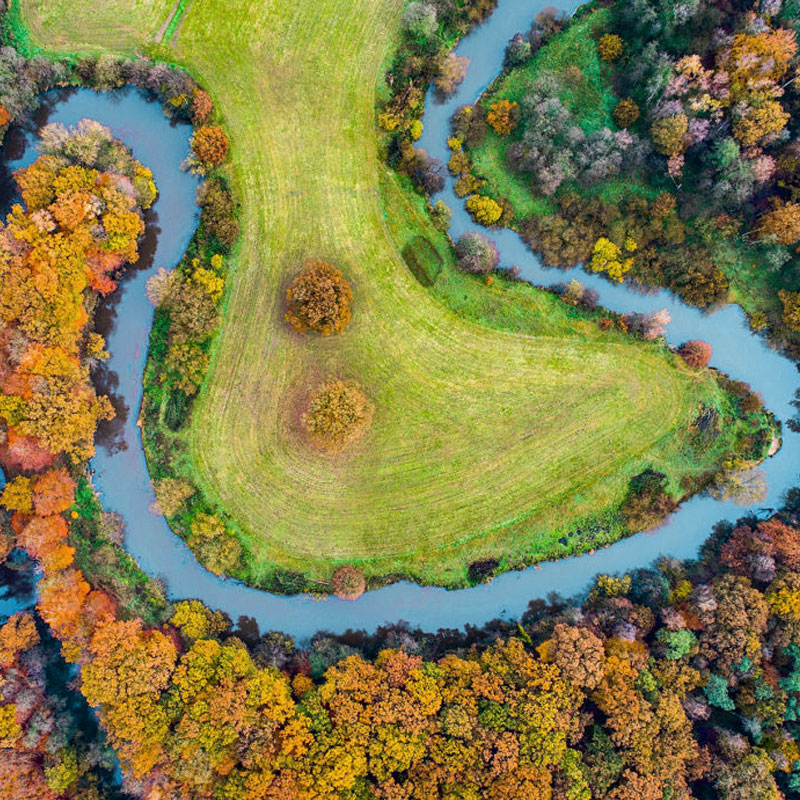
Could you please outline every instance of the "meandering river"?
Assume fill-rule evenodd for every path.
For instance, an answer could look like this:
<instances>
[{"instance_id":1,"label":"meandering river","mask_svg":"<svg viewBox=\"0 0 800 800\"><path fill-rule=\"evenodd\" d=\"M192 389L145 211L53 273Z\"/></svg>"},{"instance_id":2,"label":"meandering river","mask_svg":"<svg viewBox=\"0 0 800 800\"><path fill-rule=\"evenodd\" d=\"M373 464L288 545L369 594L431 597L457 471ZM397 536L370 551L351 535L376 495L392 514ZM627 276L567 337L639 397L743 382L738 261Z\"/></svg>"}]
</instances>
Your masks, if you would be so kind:
<instances>
[{"instance_id":1,"label":"meandering river","mask_svg":"<svg viewBox=\"0 0 800 800\"><path fill-rule=\"evenodd\" d=\"M582 592L598 572L618 572L648 565L659 556L694 557L716 521L741 516L746 509L699 496L684 504L665 526L650 534L638 534L590 555L569 558L497 577L491 583L453 592L401 582L369 593L356 602L272 595L208 573L161 517L148 510L155 499L146 466L137 421L153 310L145 296L146 279L160 266L171 268L178 263L196 226L196 179L178 168L188 151L189 126L170 124L159 108L133 89L104 93L73 89L47 95L31 129L11 131L3 152L0 197L11 196L10 172L35 160L35 129L49 121L73 124L83 117L97 118L132 148L135 157L153 170L160 195L148 217L140 262L123 280L118 291L100 305L97 317L99 331L106 336L111 358L97 377L99 388L111 396L118 418L100 432L97 454L92 462L93 481L106 510L121 513L126 523L126 548L150 575L164 577L172 598L193 597L228 613L235 622L241 617L252 617L263 631L282 630L303 641L319 630L375 629L380 625L403 620L428 631L521 616L531 600L557 593L566 596ZM689 307L664 290L646 295L580 271L546 270L513 231L493 232L504 266L516 265L524 278L538 285L560 283L573 274L600 294L600 304L619 312L668 309L672 317L666 338L674 345L691 338L702 338L713 345L713 365L760 391L767 406L784 422L795 412L790 404L800 380L795 364L771 350L762 338L752 333L741 310L731 305L709 315ZM456 51L471 58L469 74L454 97L442 105L429 96L420 146L446 162L448 120L456 106L473 102L500 71L505 43L518 31L526 31L535 14L547 3L501 0L492 18L462 41ZM760 512L779 505L786 490L796 483L800 466L800 436L784 427L783 448L763 465L770 492ZM448 181L443 197L454 211L451 233L455 237L475 227ZM0 596L0 614L14 610ZM30 603L30 592L23 591L17 603Z\"/></svg>"}]
</instances>

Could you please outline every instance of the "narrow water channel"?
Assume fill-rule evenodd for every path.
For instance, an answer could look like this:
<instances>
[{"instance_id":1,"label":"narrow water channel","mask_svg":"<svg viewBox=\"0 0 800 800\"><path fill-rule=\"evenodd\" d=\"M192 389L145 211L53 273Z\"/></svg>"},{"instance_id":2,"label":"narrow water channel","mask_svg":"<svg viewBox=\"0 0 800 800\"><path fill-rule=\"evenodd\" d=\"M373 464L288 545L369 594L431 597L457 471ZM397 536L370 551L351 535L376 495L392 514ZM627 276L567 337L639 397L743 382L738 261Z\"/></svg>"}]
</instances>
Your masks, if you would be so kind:
<instances>
[{"instance_id":1,"label":"narrow water channel","mask_svg":"<svg viewBox=\"0 0 800 800\"><path fill-rule=\"evenodd\" d=\"M145 281L160 265L170 269L180 260L196 224L196 179L178 168L188 150L189 126L172 124L137 91L128 89L107 93L73 90L46 95L35 125L56 121L72 125L85 116L98 120L133 149L134 156L153 171L160 195L149 216L141 261L98 312L98 327L107 339L111 357L99 379L99 389L110 395L119 415L101 434L92 464L93 480L106 510L121 513L126 523L126 547L150 575L164 577L172 598L193 597L228 613L235 622L241 617L253 618L263 631L282 630L303 641L319 629L337 633L352 629L373 630L383 624L403 620L428 631L482 624L497 617L514 618L524 613L530 601L555 592L565 596L583 591L597 572L618 572L648 565L659 556L694 557L716 521L740 516L747 510L702 496L691 499L657 532L632 536L598 552L499 576L488 584L454 592L402 582L371 592L355 602L272 595L208 573L161 517L148 511L154 499L136 422L141 399L141 382L153 312L145 296ZM712 364L761 392L767 406L784 422L795 411L789 404L800 381L795 364L774 352L750 330L742 312L733 305L709 315L686 306L666 291L646 295L580 271L579 280L599 292L602 304L616 311L648 311L667 307L672 317L667 336L673 345L690 338L703 338L715 348ZM474 101L501 69L504 45L516 31L526 31L534 15L546 3L501 0L493 17L461 42L457 52L472 58L469 74L454 98L442 105L429 98L421 146L445 161L448 119L456 106ZM763 513L779 505L786 490L796 483L800 466L800 436L784 428L784 447L763 465L770 489ZM516 265L526 279L541 286L564 281L568 273L544 268L513 231L493 232L504 265ZM0 192L8 197L10 172L35 160L35 128L14 131L4 148ZM449 183L443 197L453 209L453 237L475 227Z\"/></svg>"}]
</instances>

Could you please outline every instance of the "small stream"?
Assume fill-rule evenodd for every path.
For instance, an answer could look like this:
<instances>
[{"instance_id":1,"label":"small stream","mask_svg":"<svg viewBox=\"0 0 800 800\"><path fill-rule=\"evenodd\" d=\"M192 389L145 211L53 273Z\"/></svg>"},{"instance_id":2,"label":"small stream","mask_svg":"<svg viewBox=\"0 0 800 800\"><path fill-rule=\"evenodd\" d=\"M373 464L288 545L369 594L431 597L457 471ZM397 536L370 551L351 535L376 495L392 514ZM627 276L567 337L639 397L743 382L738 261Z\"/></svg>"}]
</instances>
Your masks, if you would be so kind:
<instances>
[{"instance_id":1,"label":"small stream","mask_svg":"<svg viewBox=\"0 0 800 800\"><path fill-rule=\"evenodd\" d=\"M747 510L699 495L683 505L667 524L654 533L635 535L600 551L501 575L488 584L454 592L402 582L376 590L354 602L273 595L213 575L200 566L182 540L173 534L163 518L148 511L154 497L136 424L153 310L145 296L145 281L160 265L170 269L178 263L191 238L196 222L196 178L178 169L188 150L189 126L172 124L163 117L159 106L131 88L102 94L80 89L48 93L31 129L11 131L2 154L5 173L0 170L0 197L10 197L10 172L35 160L35 131L46 122L73 124L83 117L96 118L133 149L134 156L153 171L160 195L150 212L139 264L126 275L116 293L102 303L97 314L98 330L106 337L111 357L97 378L98 389L110 395L118 417L99 432L97 454L91 463L94 484L106 510L121 513L126 523L126 548L150 575L164 577L173 598L193 597L226 612L236 622L241 617L254 619L262 631L281 630L303 642L320 629L340 633L352 628L373 631L377 626L402 620L428 631L482 624L496 618L516 618L526 610L530 601L556 592L565 597L583 591L598 572L618 572L649 565L658 555L693 558L718 519L735 519ZM741 310L731 305L710 315L689 307L665 291L643 294L580 271L579 280L599 292L601 305L620 312L668 309L672 317L667 339L674 345L691 338L702 338L714 346L713 365L759 390L769 408L784 422L795 412L789 404L800 381L795 364L773 351L751 331ZM429 96L420 146L446 162L449 118L457 106L474 101L501 69L505 43L518 31L526 31L544 1L501 0L492 18L462 41L456 51L471 58L469 74L454 97L442 105ZM784 428L783 448L763 465L770 489L763 513L780 504L785 491L795 484L800 466L800 436ZM561 282L577 271L546 270L513 231L492 232L504 265L516 265L525 279L542 286ZM455 237L475 227L448 181L443 197L454 212L451 234Z\"/></svg>"}]
</instances>

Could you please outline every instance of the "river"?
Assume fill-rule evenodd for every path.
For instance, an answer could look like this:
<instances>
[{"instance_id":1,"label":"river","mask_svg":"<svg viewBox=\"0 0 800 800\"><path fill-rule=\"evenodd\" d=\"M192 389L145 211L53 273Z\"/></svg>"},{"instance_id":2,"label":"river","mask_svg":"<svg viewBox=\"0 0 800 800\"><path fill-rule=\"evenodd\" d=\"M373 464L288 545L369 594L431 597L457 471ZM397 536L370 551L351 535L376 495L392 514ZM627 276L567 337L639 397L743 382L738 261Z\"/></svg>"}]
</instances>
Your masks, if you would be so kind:
<instances>
[{"instance_id":1,"label":"river","mask_svg":"<svg viewBox=\"0 0 800 800\"><path fill-rule=\"evenodd\" d=\"M196 598L227 613L236 622L241 617L254 619L262 631L281 630L303 642L320 629L339 634L349 629L375 630L380 625L402 621L429 631L483 624L495 618L514 619L524 613L530 601L556 593L566 597L584 591L597 572L621 572L651 564L659 555L693 558L718 519L734 519L748 510L698 495L686 503L656 532L632 536L600 551L501 575L486 585L454 591L401 582L370 592L355 602L274 595L208 573L161 517L149 512L154 497L136 424L153 310L145 296L146 279L160 266L171 268L178 263L196 226L196 178L178 168L188 151L189 126L170 124L158 107L133 88L101 93L80 89L47 94L33 126L11 132L4 148L0 196L9 197L11 171L35 160L36 127L54 121L72 125L85 116L99 120L132 148L134 156L153 171L160 196L149 213L139 264L126 275L117 291L99 306L97 327L106 337L111 357L97 377L98 388L111 396L118 418L99 432L97 454L92 462L93 480L105 510L121 513L126 523L126 547L147 573L165 579L171 598ZM712 365L751 385L780 420L787 420L795 411L790 404L800 380L796 366L751 332L739 307L729 306L710 314L689 307L666 291L646 295L583 272L545 269L514 232L504 230L490 234L498 244L503 265L516 265L524 278L540 286L558 283L573 275L599 293L601 305L620 312L668 309L672 317L666 337L672 344L699 337L713 345ZM456 51L471 58L469 73L454 97L442 105L429 96L420 146L446 162L449 116L457 106L474 101L501 69L505 43L518 31L525 31L544 3L501 0L494 15L462 41ZM783 448L763 465L770 493L760 512L779 506L787 489L796 484L800 460L800 436L784 427ZM442 196L454 211L451 232L454 237L476 227L452 190L450 178Z\"/></svg>"}]
</instances>

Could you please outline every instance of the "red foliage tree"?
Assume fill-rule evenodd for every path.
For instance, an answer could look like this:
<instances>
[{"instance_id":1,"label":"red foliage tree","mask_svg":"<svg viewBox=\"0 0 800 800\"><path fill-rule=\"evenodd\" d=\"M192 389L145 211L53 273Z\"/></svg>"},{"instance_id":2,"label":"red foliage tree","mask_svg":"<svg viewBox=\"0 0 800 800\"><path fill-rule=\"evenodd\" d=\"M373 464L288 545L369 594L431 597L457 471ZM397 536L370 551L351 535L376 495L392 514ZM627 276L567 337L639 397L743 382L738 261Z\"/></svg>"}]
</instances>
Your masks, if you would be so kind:
<instances>
[{"instance_id":1,"label":"red foliage tree","mask_svg":"<svg viewBox=\"0 0 800 800\"><path fill-rule=\"evenodd\" d=\"M678 353L688 365L698 369L706 367L709 363L712 355L712 349L711 345L701 340L689 340L680 346Z\"/></svg>"}]
</instances>

